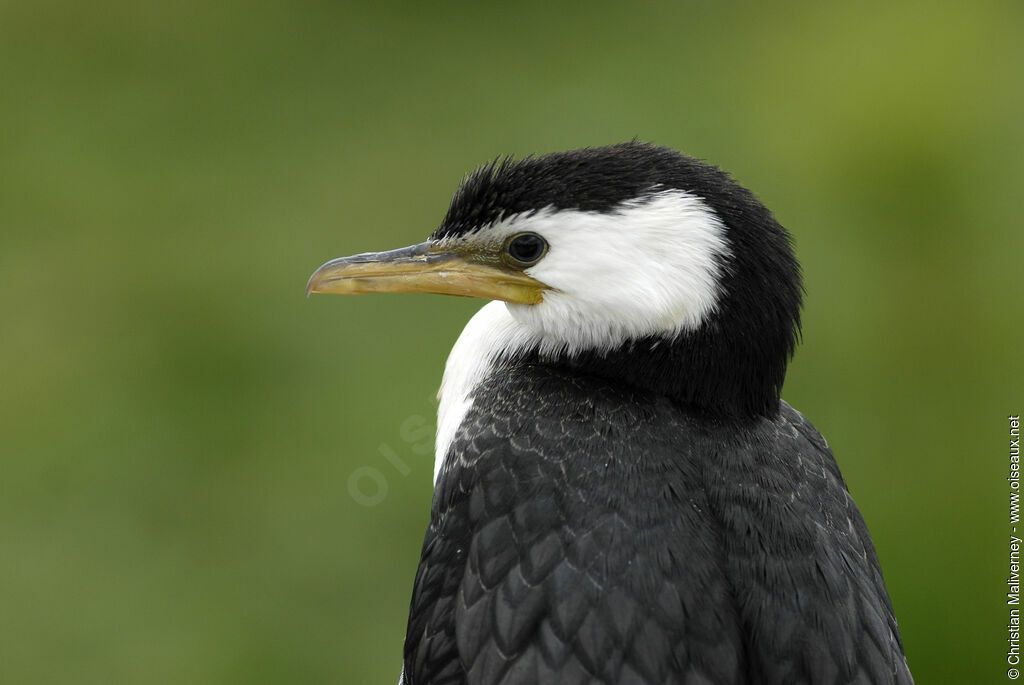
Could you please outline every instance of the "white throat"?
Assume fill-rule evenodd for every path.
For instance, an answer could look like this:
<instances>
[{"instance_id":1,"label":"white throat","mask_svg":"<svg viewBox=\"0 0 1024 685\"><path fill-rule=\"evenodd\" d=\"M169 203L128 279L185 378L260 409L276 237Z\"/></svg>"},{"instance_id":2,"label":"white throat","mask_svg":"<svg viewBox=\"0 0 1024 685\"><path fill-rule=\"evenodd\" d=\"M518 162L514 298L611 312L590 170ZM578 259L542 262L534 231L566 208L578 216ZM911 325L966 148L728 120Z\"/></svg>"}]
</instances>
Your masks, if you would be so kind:
<instances>
[{"instance_id":1,"label":"white throat","mask_svg":"<svg viewBox=\"0 0 1024 685\"><path fill-rule=\"evenodd\" d=\"M446 456L473 401L472 393L476 386L488 376L498 360L517 351L535 348L539 345L539 338L510 315L505 303L494 301L487 304L472 317L453 347L447 361L439 394L439 401L434 473L435 485L443 466Z\"/></svg>"}]
</instances>

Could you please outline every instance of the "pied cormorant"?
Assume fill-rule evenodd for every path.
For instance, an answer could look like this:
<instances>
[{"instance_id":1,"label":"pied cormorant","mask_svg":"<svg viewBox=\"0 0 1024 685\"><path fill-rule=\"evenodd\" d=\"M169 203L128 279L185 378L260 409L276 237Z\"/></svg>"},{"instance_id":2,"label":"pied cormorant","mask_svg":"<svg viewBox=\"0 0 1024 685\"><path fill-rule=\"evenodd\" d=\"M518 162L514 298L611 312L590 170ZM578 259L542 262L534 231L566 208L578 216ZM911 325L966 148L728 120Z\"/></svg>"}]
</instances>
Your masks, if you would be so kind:
<instances>
[{"instance_id":1,"label":"pied cormorant","mask_svg":"<svg viewBox=\"0 0 1024 685\"><path fill-rule=\"evenodd\" d=\"M440 392L433 503L413 592L406 636L402 682L408 685L621 684L911 684L900 635L872 541L826 442L808 420L779 398L785 371L799 333L802 284L788 233L758 200L719 169L663 147L634 142L487 164L462 181L440 226L426 242L408 248L336 259L321 266L309 280L308 293L430 292L492 299L467 324L448 358Z\"/></svg>"}]
</instances>

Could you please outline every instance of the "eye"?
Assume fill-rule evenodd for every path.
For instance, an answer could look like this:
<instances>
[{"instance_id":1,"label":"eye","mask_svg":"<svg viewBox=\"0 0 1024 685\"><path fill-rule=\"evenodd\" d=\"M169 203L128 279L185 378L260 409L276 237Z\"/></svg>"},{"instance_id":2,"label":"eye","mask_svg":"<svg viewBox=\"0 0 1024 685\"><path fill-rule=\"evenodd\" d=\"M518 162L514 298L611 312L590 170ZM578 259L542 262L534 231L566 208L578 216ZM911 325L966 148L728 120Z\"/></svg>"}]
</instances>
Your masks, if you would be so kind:
<instances>
[{"instance_id":1,"label":"eye","mask_svg":"<svg viewBox=\"0 0 1024 685\"><path fill-rule=\"evenodd\" d=\"M507 255L514 264L520 266L527 266L537 263L546 253L548 244L542 237L534 233L522 233L514 236L507 242L505 250Z\"/></svg>"}]
</instances>

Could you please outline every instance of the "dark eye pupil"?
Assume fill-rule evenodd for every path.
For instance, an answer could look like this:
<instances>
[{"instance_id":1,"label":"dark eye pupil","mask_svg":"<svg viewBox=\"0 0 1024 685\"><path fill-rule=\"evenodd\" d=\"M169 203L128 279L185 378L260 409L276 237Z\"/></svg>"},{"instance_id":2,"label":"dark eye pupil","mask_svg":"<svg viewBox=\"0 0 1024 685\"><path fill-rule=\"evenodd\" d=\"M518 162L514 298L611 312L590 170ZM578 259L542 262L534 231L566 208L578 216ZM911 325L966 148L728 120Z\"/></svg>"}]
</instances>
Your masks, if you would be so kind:
<instances>
[{"instance_id":1,"label":"dark eye pupil","mask_svg":"<svg viewBox=\"0 0 1024 685\"><path fill-rule=\"evenodd\" d=\"M546 247L546 243L540 236L533 234L526 234L515 237L508 245L508 252L511 257L517 261L527 263L535 262L542 256Z\"/></svg>"}]
</instances>

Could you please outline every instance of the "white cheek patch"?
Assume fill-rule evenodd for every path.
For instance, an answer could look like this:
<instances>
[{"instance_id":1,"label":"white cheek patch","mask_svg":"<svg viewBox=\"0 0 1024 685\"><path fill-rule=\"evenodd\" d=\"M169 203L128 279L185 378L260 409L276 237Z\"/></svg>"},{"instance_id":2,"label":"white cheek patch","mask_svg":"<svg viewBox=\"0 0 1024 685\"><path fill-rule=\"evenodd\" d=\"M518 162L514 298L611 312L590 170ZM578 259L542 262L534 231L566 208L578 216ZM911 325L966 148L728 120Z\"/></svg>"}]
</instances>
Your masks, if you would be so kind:
<instances>
[{"instance_id":1,"label":"white cheek patch","mask_svg":"<svg viewBox=\"0 0 1024 685\"><path fill-rule=\"evenodd\" d=\"M654 335L672 337L682 331L695 329L717 307L723 263L730 252L722 220L699 198L682 190L666 190L622 205L613 213L549 210L509 219L502 228L504 234L530 230L544 237L551 247L543 259L525 272L558 291L545 294L544 302L534 306L509 305L512 315L539 335L543 352L550 353L613 349L625 342Z\"/></svg>"},{"instance_id":2,"label":"white cheek patch","mask_svg":"<svg viewBox=\"0 0 1024 685\"><path fill-rule=\"evenodd\" d=\"M723 265L730 253L723 223L698 197L679 190L666 190L622 205L612 213L546 209L532 214L514 216L474 233L468 240L502 241L516 232L531 231L543 236L550 246L547 254L526 272L554 289L536 306L489 302L468 323L448 358L441 387L434 475L435 484L449 450L473 402L473 390L501 360L525 350L537 350L543 355L575 354L585 350L607 351L632 340L654 336L673 337L682 331L696 329L717 306Z\"/></svg>"}]
</instances>

